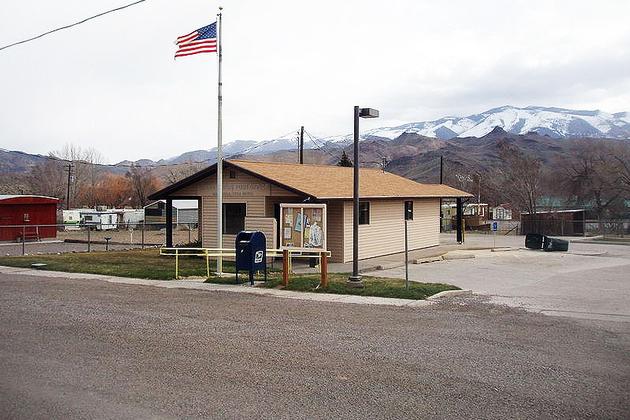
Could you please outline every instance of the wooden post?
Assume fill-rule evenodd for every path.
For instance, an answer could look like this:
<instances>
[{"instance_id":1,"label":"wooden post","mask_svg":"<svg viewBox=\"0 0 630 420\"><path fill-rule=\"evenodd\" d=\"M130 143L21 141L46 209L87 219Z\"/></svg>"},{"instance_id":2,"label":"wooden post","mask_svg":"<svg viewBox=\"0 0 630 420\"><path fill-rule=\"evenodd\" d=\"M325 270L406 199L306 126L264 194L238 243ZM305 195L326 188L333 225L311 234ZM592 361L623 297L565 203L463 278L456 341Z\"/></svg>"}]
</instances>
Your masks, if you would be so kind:
<instances>
[{"instance_id":1,"label":"wooden post","mask_svg":"<svg viewBox=\"0 0 630 420\"><path fill-rule=\"evenodd\" d=\"M284 287L288 286L289 278L289 252L286 248L283 251L283 274L282 283Z\"/></svg>"},{"instance_id":2,"label":"wooden post","mask_svg":"<svg viewBox=\"0 0 630 420\"><path fill-rule=\"evenodd\" d=\"M325 251L321 252L320 267L321 274L320 281L321 287L326 288L327 288L328 284L327 267L328 263L327 258L327 253L328 252Z\"/></svg>"}]
</instances>

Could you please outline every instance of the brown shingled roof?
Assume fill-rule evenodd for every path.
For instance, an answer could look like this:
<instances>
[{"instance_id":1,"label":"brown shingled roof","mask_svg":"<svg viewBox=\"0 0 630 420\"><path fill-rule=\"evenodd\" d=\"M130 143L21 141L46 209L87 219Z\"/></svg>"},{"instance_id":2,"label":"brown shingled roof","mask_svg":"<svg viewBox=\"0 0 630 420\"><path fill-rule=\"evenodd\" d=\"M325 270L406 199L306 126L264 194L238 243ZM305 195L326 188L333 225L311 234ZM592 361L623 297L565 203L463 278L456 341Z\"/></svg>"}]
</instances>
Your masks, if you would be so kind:
<instances>
[{"instance_id":1,"label":"brown shingled roof","mask_svg":"<svg viewBox=\"0 0 630 420\"><path fill-rule=\"evenodd\" d=\"M353 198L353 168L327 165L291 164L287 163L261 162L237 160L226 160L227 163L251 173L299 191L318 199ZM364 198L415 197L468 197L473 195L448 186L439 184L422 184L400 176L377 169L363 168L360 171L360 196Z\"/></svg>"}]
</instances>

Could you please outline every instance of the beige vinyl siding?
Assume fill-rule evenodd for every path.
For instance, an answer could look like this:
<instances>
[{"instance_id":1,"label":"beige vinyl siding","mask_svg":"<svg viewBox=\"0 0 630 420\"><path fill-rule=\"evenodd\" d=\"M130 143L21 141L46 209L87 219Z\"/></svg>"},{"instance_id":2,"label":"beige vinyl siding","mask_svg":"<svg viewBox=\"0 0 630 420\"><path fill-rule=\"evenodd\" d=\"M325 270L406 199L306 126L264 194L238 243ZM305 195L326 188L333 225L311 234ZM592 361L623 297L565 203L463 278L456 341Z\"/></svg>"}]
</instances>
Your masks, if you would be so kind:
<instances>
[{"instance_id":1,"label":"beige vinyl siding","mask_svg":"<svg viewBox=\"0 0 630 420\"><path fill-rule=\"evenodd\" d=\"M270 213L267 212L266 201L270 195L285 197L295 197L294 193L280 188L243 172L236 170L236 178L229 178L229 170L223 170L223 203L246 203L246 217L273 217L273 205ZM213 175L176 192L173 196L201 196L201 207L200 227L202 246L212 248L217 246L216 236L217 226L216 191L216 176ZM227 235L223 236L223 248L234 248L235 235Z\"/></svg>"},{"instance_id":2,"label":"beige vinyl siding","mask_svg":"<svg viewBox=\"0 0 630 420\"><path fill-rule=\"evenodd\" d=\"M364 200L370 202L370 225L359 225L359 259L363 259L383 255L404 252L404 198L395 200ZM439 245L439 199L433 198L414 199L414 220L408 221L409 245L410 250ZM352 201L344 201L344 262L352 261Z\"/></svg>"},{"instance_id":3,"label":"beige vinyl siding","mask_svg":"<svg viewBox=\"0 0 630 420\"><path fill-rule=\"evenodd\" d=\"M344 201L329 201L327 204L327 236L326 241L328 250L331 252L331 262L344 262Z\"/></svg>"},{"instance_id":4,"label":"beige vinyl siding","mask_svg":"<svg viewBox=\"0 0 630 420\"><path fill-rule=\"evenodd\" d=\"M277 248L277 223L275 218L263 217L265 218L257 217L246 216L245 221L245 231L260 231L264 233L266 240L266 248Z\"/></svg>"}]
</instances>

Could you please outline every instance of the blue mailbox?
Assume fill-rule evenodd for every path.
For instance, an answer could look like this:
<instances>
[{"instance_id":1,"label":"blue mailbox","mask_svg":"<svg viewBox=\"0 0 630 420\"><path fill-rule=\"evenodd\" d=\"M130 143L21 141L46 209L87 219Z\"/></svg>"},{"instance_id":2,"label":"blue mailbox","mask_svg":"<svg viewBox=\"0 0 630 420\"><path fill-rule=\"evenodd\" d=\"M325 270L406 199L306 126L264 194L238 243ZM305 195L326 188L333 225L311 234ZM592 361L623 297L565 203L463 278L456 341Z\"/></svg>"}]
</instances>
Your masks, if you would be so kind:
<instances>
[{"instance_id":1,"label":"blue mailbox","mask_svg":"<svg viewBox=\"0 0 630 420\"><path fill-rule=\"evenodd\" d=\"M266 256L266 238L263 232L257 231L242 231L237 234L235 242L236 258L236 281L239 282L238 275L240 271L247 271L249 275L250 284L254 285L254 273L257 271L264 271L265 282L267 279Z\"/></svg>"}]
</instances>

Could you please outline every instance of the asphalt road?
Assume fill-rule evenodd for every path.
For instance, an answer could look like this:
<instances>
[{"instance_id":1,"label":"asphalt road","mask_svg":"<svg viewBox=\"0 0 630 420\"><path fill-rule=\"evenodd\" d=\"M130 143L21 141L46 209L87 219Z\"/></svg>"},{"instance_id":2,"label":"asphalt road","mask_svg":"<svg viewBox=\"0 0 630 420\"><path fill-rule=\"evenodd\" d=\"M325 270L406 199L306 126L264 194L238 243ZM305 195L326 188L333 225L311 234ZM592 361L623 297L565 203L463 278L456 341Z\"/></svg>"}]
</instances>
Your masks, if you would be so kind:
<instances>
[{"instance_id":1,"label":"asphalt road","mask_svg":"<svg viewBox=\"0 0 630 420\"><path fill-rule=\"evenodd\" d=\"M630 418L630 335L626 324L552 317L484 303L471 297L418 309L303 301L226 293L111 284L95 280L73 280L1 274L0 285L0 418L161 418L188 417L275 418Z\"/></svg>"}]
</instances>

